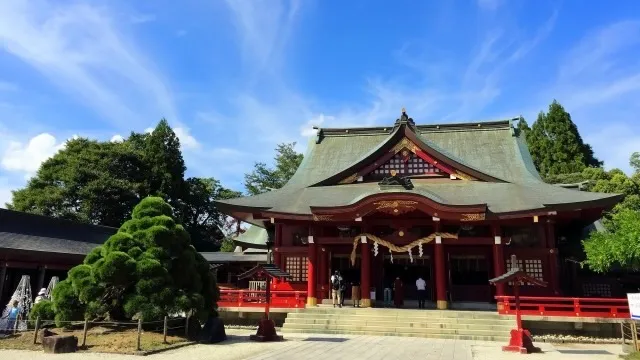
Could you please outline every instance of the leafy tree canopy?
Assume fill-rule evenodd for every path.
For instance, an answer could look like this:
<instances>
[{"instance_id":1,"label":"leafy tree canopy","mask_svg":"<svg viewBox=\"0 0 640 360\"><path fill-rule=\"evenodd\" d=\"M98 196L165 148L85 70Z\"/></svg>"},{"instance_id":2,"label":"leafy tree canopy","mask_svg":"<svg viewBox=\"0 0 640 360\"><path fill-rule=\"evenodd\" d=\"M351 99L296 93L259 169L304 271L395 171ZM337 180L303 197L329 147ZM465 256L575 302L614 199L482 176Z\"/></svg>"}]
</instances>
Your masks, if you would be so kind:
<instances>
[{"instance_id":1,"label":"leafy tree canopy","mask_svg":"<svg viewBox=\"0 0 640 360\"><path fill-rule=\"evenodd\" d=\"M600 232L594 230L582 244L587 258L584 263L597 272L605 272L616 266L635 271L640 269L640 172L636 171L634 175L630 177L617 168L607 172L600 168L587 168L580 173L555 176L555 180L566 180L562 178L569 177L573 180L586 181L585 189L589 191L624 194L624 199L602 220L606 231ZM635 154L630 157L633 164Z\"/></svg>"},{"instance_id":2,"label":"leafy tree canopy","mask_svg":"<svg viewBox=\"0 0 640 360\"><path fill-rule=\"evenodd\" d=\"M13 192L12 204L7 204L9 209L107 226L118 227L131 216L131 209L142 199L148 196L161 196L174 208L179 223L183 224L190 234L194 246L201 251L216 251L223 236L220 228L223 217L214 206L214 200L236 196L240 193L225 189L216 179L191 178L184 180L185 166L180 149L179 140L164 118L150 134L133 133L124 142L104 142L80 138L68 141L63 149L42 164L36 175L30 180L25 188Z\"/></svg>"},{"instance_id":3,"label":"leafy tree canopy","mask_svg":"<svg viewBox=\"0 0 640 360\"><path fill-rule=\"evenodd\" d=\"M82 318L99 319L134 319L141 318L146 321L162 319L166 315L181 312L193 313L203 317L215 313L218 290L213 277L209 270L209 264L191 245L188 232L180 225L176 224L172 208L161 197L146 197L134 208L131 219L125 222L118 231L101 246L96 248L87 255L83 264L70 269L68 278L57 285L53 293L55 318L58 323Z\"/></svg>"},{"instance_id":4,"label":"leafy tree canopy","mask_svg":"<svg viewBox=\"0 0 640 360\"><path fill-rule=\"evenodd\" d=\"M584 143L578 131L577 127L573 122L570 115L555 99L550 106L547 113L540 112L530 131L526 131L527 143L536 167L543 177L561 174L580 172L586 167L599 167L603 163L596 159L590 145Z\"/></svg>"},{"instance_id":5,"label":"leafy tree canopy","mask_svg":"<svg viewBox=\"0 0 640 360\"><path fill-rule=\"evenodd\" d=\"M251 173L245 175L245 188L250 195L257 195L271 190L280 188L286 184L296 171L303 159L303 154L297 153L294 149L296 142L279 144L276 149L275 168L270 168L264 163L256 163L254 169Z\"/></svg>"}]
</instances>

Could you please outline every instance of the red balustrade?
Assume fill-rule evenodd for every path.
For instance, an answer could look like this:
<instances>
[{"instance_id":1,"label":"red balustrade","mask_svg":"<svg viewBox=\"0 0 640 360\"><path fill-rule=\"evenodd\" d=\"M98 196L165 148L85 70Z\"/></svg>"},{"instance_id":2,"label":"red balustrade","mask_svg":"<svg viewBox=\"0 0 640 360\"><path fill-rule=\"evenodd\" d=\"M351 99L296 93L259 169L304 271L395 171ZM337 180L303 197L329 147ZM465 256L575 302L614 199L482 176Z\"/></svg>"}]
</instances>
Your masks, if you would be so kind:
<instances>
[{"instance_id":1,"label":"red balustrade","mask_svg":"<svg viewBox=\"0 0 640 360\"><path fill-rule=\"evenodd\" d=\"M629 308L627 299L617 298L582 298L560 297L538 297L520 296L520 311L522 315L558 316L567 317L619 318L629 318ZM515 315L515 298L512 296L496 296L497 302L498 313L505 315Z\"/></svg>"},{"instance_id":2,"label":"red balustrade","mask_svg":"<svg viewBox=\"0 0 640 360\"><path fill-rule=\"evenodd\" d=\"M220 298L218 301L218 307L266 307L266 291L246 290L238 290L220 289ZM270 308L304 308L306 303L307 292L303 291L272 291L270 293L271 299Z\"/></svg>"}]
</instances>

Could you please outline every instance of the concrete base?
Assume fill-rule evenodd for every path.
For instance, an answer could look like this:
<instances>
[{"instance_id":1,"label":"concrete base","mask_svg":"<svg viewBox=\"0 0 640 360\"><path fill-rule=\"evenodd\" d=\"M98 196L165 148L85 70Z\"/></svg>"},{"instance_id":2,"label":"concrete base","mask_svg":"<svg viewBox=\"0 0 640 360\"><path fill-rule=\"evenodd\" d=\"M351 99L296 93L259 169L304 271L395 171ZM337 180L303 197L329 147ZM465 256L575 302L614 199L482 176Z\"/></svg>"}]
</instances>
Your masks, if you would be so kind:
<instances>
[{"instance_id":1,"label":"concrete base","mask_svg":"<svg viewBox=\"0 0 640 360\"><path fill-rule=\"evenodd\" d=\"M534 346L532 341L530 331L523 329L513 329L510 334L510 340L509 345L503 346L502 350L506 352L517 352L523 354L535 353L542 352L540 348Z\"/></svg>"},{"instance_id":2,"label":"concrete base","mask_svg":"<svg viewBox=\"0 0 640 360\"><path fill-rule=\"evenodd\" d=\"M364 308L368 308L372 307L373 303L372 305L373 301L370 299L361 299L360 302L360 307Z\"/></svg>"},{"instance_id":3,"label":"concrete base","mask_svg":"<svg viewBox=\"0 0 640 360\"><path fill-rule=\"evenodd\" d=\"M447 301L442 300L438 300L436 303L436 308L440 310L446 310L448 308L448 304Z\"/></svg>"},{"instance_id":4,"label":"concrete base","mask_svg":"<svg viewBox=\"0 0 640 360\"><path fill-rule=\"evenodd\" d=\"M275 323L271 320L264 319L260 321L256 335L251 335L249 340L256 341L265 342L278 341L282 341L284 336L277 335L275 328Z\"/></svg>"}]
</instances>

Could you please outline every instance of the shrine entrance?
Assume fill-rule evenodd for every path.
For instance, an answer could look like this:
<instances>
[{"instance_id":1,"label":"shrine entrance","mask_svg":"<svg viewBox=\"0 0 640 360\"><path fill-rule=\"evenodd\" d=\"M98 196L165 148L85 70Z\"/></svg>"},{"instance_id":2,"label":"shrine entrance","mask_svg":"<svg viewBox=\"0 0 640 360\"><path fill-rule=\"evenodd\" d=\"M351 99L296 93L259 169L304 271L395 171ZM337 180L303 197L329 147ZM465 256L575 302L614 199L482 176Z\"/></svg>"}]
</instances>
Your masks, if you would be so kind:
<instances>
[{"instance_id":1,"label":"shrine entrance","mask_svg":"<svg viewBox=\"0 0 640 360\"><path fill-rule=\"evenodd\" d=\"M427 257L419 258L414 257L413 261L406 255L395 255L392 263L390 255L385 255L384 259L382 284L378 287L382 289L387 286L393 286L396 277L400 277L404 285L404 300L417 300L417 290L415 284L418 277L422 277L427 282L427 300L433 300L434 288L434 282L432 274L432 268L431 259Z\"/></svg>"},{"instance_id":2,"label":"shrine entrance","mask_svg":"<svg viewBox=\"0 0 640 360\"><path fill-rule=\"evenodd\" d=\"M484 254L449 254L449 297L451 302L491 302L493 293L489 281L492 275L491 266L491 259Z\"/></svg>"}]
</instances>

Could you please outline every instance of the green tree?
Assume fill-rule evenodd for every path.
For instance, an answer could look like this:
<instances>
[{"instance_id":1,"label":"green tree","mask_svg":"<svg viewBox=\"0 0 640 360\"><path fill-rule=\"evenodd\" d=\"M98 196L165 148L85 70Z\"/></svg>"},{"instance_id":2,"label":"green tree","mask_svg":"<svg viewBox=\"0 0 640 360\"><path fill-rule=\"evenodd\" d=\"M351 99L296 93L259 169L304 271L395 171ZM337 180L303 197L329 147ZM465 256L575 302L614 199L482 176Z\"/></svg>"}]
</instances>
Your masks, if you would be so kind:
<instances>
[{"instance_id":1,"label":"green tree","mask_svg":"<svg viewBox=\"0 0 640 360\"><path fill-rule=\"evenodd\" d=\"M630 177L617 168L607 172L600 169L587 168L582 173L584 180L588 181L586 188L590 191L610 193L618 193L624 195L623 200L609 213L602 219L606 230L602 232L592 232L587 239L583 241L583 246L586 256L585 264L598 273L610 270L615 264L634 271L640 269L640 171L636 171L634 175ZM635 153L630 157L632 164L635 157Z\"/></svg>"},{"instance_id":2,"label":"green tree","mask_svg":"<svg viewBox=\"0 0 640 360\"><path fill-rule=\"evenodd\" d=\"M519 134L524 134L526 138L526 136L531 129L530 128L524 117L520 116L518 119L518 124L517 122L516 128Z\"/></svg>"},{"instance_id":3,"label":"green tree","mask_svg":"<svg viewBox=\"0 0 640 360\"><path fill-rule=\"evenodd\" d=\"M214 200L239 196L240 193L224 188L214 179L191 178L184 181L185 167L177 138L165 120L161 120L151 134L132 133L124 142L102 142L85 139L70 140L64 149L42 164L37 174L29 182L25 188L13 192L12 204L6 204L9 209L107 226L118 227L129 217L134 206L143 198L150 195L160 195L173 206L179 221L190 233L194 246L201 251L212 251L218 249L223 236L219 228L221 215L214 206Z\"/></svg>"},{"instance_id":4,"label":"green tree","mask_svg":"<svg viewBox=\"0 0 640 360\"><path fill-rule=\"evenodd\" d=\"M225 237L222 231L225 221L226 216L218 211L214 201L221 199L228 199L238 197L243 195L239 192L222 187L219 181L212 178L190 178L185 181L184 193L182 197L183 205L180 211L179 217L191 236L192 242L199 251L215 251L219 250Z\"/></svg>"},{"instance_id":5,"label":"green tree","mask_svg":"<svg viewBox=\"0 0 640 360\"><path fill-rule=\"evenodd\" d=\"M232 252L235 250L235 246L231 237L225 237L222 242L222 244L219 251L224 252Z\"/></svg>"},{"instance_id":6,"label":"green tree","mask_svg":"<svg viewBox=\"0 0 640 360\"><path fill-rule=\"evenodd\" d=\"M184 191L184 176L186 168L182 155L178 138L166 120L162 119L151 133L146 136L134 136L134 143L142 145L141 152L142 150L143 160L147 167L147 186L145 195L160 196L164 198L174 207L178 207ZM145 139L141 142L139 139Z\"/></svg>"},{"instance_id":7,"label":"green tree","mask_svg":"<svg viewBox=\"0 0 640 360\"><path fill-rule=\"evenodd\" d=\"M118 227L127 219L131 210L139 200L139 194L144 184L145 165L129 143L100 142L82 138L67 141L65 148L43 163L35 176L31 178L25 188L13 192L12 204L6 204L9 209L107 226Z\"/></svg>"},{"instance_id":8,"label":"green tree","mask_svg":"<svg viewBox=\"0 0 640 360\"><path fill-rule=\"evenodd\" d=\"M587 240L583 241L583 245L587 256L586 264L592 269L597 272L605 272L611 269L615 265L619 265L624 268L636 271L640 269L640 211L625 208L613 214L612 218L604 220L607 231L601 232L592 232Z\"/></svg>"},{"instance_id":9,"label":"green tree","mask_svg":"<svg viewBox=\"0 0 640 360\"><path fill-rule=\"evenodd\" d=\"M584 143L575 124L572 120L570 115L555 99L550 106L547 113L540 112L536 121L527 133L527 143L536 167L544 178L559 174L573 173L582 171L586 167L599 167L603 163L596 159L590 145Z\"/></svg>"},{"instance_id":10,"label":"green tree","mask_svg":"<svg viewBox=\"0 0 640 360\"><path fill-rule=\"evenodd\" d=\"M161 319L166 315L183 311L189 314L195 314L203 318L215 313L218 290L206 260L191 245L188 232L174 220L172 207L159 197L147 197L134 208L131 219L124 223L116 234L112 236L101 246L96 248L87 255L83 264L70 269L67 279L59 283L54 290L54 308L57 322L76 320L80 317L95 319L141 319L148 321Z\"/></svg>"},{"instance_id":11,"label":"green tree","mask_svg":"<svg viewBox=\"0 0 640 360\"><path fill-rule=\"evenodd\" d=\"M636 173L640 173L640 152L635 152L631 155L630 160L630 164Z\"/></svg>"},{"instance_id":12,"label":"green tree","mask_svg":"<svg viewBox=\"0 0 640 360\"><path fill-rule=\"evenodd\" d=\"M260 162L255 164L254 169L251 173L245 175L245 188L250 195L255 195L270 191L270 189L276 189L280 188L286 184L296 171L303 159L303 154L297 153L294 149L296 142L279 144L276 149L275 168L270 168L264 163Z\"/></svg>"}]
</instances>

